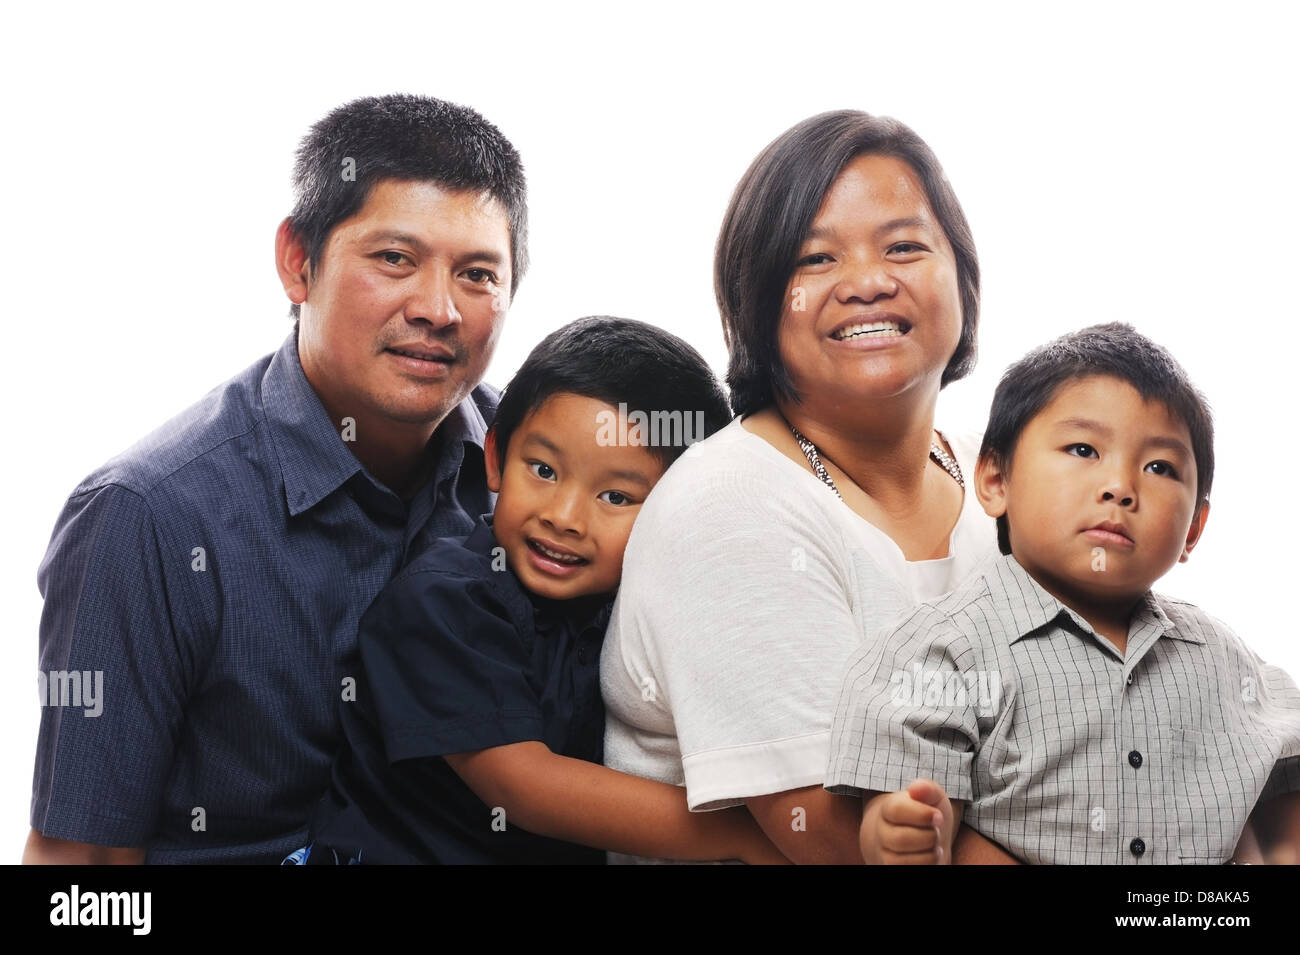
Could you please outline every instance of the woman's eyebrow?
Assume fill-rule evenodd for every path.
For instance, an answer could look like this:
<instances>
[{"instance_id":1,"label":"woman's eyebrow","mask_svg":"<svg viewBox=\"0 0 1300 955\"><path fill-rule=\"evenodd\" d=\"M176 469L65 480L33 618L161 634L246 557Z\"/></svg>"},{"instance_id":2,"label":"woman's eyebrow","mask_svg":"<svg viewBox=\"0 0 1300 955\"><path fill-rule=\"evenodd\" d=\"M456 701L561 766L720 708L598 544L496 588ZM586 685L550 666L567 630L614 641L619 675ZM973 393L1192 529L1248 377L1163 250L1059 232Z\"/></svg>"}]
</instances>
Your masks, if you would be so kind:
<instances>
[{"instance_id":1,"label":"woman's eyebrow","mask_svg":"<svg viewBox=\"0 0 1300 955\"><path fill-rule=\"evenodd\" d=\"M882 235L899 229L910 228L928 228L930 224L927 220L916 216L907 216L892 219L880 225L874 230L876 235ZM808 230L804 241L827 239L835 236L835 230L815 225Z\"/></svg>"}]
</instances>

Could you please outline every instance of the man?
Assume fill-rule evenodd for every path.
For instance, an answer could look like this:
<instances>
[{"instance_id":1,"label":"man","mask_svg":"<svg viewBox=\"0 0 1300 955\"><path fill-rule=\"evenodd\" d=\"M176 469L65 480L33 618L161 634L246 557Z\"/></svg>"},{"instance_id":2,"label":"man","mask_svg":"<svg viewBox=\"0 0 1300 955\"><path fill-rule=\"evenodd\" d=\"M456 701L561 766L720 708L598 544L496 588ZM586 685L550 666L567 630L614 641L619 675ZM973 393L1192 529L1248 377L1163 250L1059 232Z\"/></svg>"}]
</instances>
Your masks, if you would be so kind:
<instances>
[{"instance_id":1,"label":"man","mask_svg":"<svg viewBox=\"0 0 1300 955\"><path fill-rule=\"evenodd\" d=\"M347 103L313 127L299 149L295 170L296 206L276 234L276 265L297 322L284 345L94 473L73 491L59 519L37 579L45 602L40 631L40 673L103 682L99 711L48 704L42 711L26 862L277 862L301 843L340 738L338 704L353 692L357 619L406 560L436 537L465 534L490 506L481 445L498 396L481 382L526 262L526 188L519 156L499 131L472 110L424 97L386 96Z\"/></svg>"}]
</instances>

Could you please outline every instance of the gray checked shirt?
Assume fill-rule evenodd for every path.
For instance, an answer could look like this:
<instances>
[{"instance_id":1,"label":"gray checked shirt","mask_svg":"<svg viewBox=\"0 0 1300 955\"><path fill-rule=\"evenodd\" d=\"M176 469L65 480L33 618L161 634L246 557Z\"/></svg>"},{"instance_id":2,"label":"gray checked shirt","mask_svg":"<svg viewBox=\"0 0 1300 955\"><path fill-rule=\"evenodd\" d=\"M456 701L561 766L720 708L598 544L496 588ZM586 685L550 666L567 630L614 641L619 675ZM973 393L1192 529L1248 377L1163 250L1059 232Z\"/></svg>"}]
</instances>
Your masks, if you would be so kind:
<instances>
[{"instance_id":1,"label":"gray checked shirt","mask_svg":"<svg viewBox=\"0 0 1300 955\"><path fill-rule=\"evenodd\" d=\"M901 790L920 776L935 779L954 800L967 801L962 820L1024 862L1068 864L1129 863L1221 863L1230 858L1256 801L1300 789L1300 691L1286 673L1261 661L1227 626L1186 602L1147 593L1130 619L1125 655L1034 581L1012 556L994 559L959 590L924 604L852 656L835 711L826 788L838 794Z\"/></svg>"}]
</instances>

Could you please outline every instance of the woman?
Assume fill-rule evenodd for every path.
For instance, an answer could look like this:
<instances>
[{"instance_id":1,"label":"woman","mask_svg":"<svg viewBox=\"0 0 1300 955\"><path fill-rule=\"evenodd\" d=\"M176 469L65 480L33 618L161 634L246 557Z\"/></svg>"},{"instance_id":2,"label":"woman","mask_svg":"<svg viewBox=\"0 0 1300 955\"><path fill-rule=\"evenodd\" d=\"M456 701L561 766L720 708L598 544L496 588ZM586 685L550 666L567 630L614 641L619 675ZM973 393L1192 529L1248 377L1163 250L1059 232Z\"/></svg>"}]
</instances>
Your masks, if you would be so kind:
<instances>
[{"instance_id":1,"label":"woman","mask_svg":"<svg viewBox=\"0 0 1300 955\"><path fill-rule=\"evenodd\" d=\"M858 862L859 801L823 790L832 710L848 654L898 612L951 589L996 548L996 529L964 484L974 473L979 436L944 435L933 427L939 389L969 373L975 358L979 295L978 261L966 219L931 150L901 122L842 110L806 119L770 144L743 175L725 217L716 249L715 286L730 355L728 377L736 420L679 458L644 505L627 547L623 580L603 652L602 687L607 707L606 762L614 768L686 786L692 809L745 804L778 847L796 862Z\"/></svg>"}]
</instances>

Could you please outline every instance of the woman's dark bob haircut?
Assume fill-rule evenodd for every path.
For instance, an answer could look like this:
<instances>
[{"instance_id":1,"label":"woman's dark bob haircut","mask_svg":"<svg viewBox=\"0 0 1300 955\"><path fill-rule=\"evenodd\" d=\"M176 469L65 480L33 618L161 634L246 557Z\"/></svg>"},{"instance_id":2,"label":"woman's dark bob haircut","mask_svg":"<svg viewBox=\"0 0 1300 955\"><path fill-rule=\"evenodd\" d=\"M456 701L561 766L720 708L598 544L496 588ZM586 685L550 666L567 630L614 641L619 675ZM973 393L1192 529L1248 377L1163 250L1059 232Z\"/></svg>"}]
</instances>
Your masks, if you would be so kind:
<instances>
[{"instance_id":1,"label":"woman's dark bob haircut","mask_svg":"<svg viewBox=\"0 0 1300 955\"><path fill-rule=\"evenodd\" d=\"M968 374L975 364L980 290L978 259L967 219L932 150L909 128L895 119L849 110L821 113L792 127L761 151L739 182L723 220L715 252L714 286L730 357L727 376L733 410L738 415L747 415L773 403L778 396L794 402L800 400L779 355L777 330L787 288L799 250L829 188L847 164L863 153L889 156L907 163L917 173L928 201L954 253L962 310L962 331L958 345L942 375L941 387Z\"/></svg>"}]
</instances>

